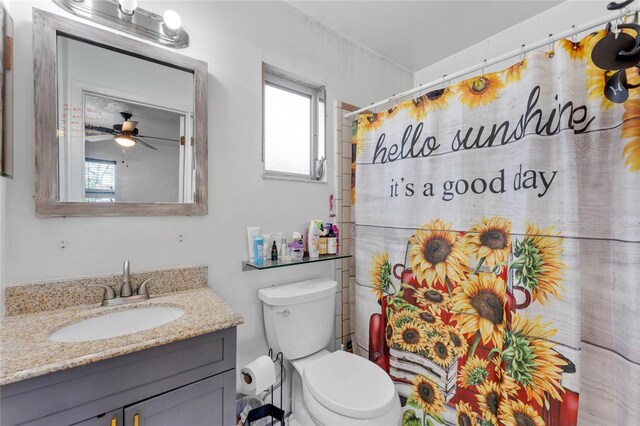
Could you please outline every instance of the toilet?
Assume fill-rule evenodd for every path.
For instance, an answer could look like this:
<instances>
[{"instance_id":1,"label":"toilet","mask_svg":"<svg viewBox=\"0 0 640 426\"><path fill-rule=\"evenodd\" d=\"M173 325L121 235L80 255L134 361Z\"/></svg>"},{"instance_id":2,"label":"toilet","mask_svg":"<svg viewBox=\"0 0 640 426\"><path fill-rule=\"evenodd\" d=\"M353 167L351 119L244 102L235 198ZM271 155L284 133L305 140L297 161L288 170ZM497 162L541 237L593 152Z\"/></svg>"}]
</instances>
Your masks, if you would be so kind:
<instances>
[{"instance_id":1,"label":"toilet","mask_svg":"<svg viewBox=\"0 0 640 426\"><path fill-rule=\"evenodd\" d=\"M332 280L321 278L258 290L258 297L263 303L265 331L269 346L277 352L283 352L284 358L293 364L292 391L292 424L306 425L354 425L391 426L400 424L401 410L399 398L390 377L380 367L366 359L344 351L329 352L324 348L331 342L335 316L335 298L337 283Z\"/></svg>"}]
</instances>

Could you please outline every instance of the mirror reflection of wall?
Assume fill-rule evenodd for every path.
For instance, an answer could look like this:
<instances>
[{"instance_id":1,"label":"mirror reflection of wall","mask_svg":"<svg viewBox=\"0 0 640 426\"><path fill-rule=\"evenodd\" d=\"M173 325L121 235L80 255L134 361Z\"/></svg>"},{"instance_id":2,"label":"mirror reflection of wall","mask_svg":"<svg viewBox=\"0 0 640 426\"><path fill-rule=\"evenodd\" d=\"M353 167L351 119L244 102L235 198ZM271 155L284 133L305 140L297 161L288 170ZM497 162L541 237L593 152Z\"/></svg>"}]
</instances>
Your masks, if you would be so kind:
<instances>
[{"instance_id":1,"label":"mirror reflection of wall","mask_svg":"<svg viewBox=\"0 0 640 426\"><path fill-rule=\"evenodd\" d=\"M180 165L183 150L180 142L185 123L185 115L180 113L93 95L85 94L84 108L85 146L85 201L140 202L179 202ZM94 180L87 180L87 170L96 170L96 160L116 163L104 171L106 177L110 176L113 168L114 184L111 193L108 197L97 197ZM121 146L109 131L118 126L123 126L124 119L120 112L131 115L129 122L138 121L133 133L137 133L134 138L141 141L131 146ZM125 138L125 145L130 140Z\"/></svg>"},{"instance_id":2,"label":"mirror reflection of wall","mask_svg":"<svg viewBox=\"0 0 640 426\"><path fill-rule=\"evenodd\" d=\"M194 192L195 163L192 142L193 131L194 81L192 73L58 35L57 40L58 88L58 122L59 182L58 189L60 201L152 203L157 202L193 202Z\"/></svg>"}]
</instances>

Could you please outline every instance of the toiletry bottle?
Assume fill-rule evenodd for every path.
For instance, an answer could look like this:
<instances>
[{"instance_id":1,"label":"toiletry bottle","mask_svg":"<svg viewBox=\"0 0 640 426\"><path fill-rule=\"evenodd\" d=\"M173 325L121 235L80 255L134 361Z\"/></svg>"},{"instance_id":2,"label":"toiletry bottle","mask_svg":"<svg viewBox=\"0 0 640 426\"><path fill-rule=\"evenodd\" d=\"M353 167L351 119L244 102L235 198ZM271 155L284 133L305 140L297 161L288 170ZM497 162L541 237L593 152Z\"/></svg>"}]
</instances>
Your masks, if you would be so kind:
<instances>
[{"instance_id":1,"label":"toiletry bottle","mask_svg":"<svg viewBox=\"0 0 640 426\"><path fill-rule=\"evenodd\" d=\"M317 258L319 255L319 229L316 221L311 221L309 227L308 234L308 250L310 258Z\"/></svg>"},{"instance_id":2,"label":"toiletry bottle","mask_svg":"<svg viewBox=\"0 0 640 426\"><path fill-rule=\"evenodd\" d=\"M326 255L327 253L327 236L324 230L322 230L319 239L319 255Z\"/></svg>"},{"instance_id":3,"label":"toiletry bottle","mask_svg":"<svg viewBox=\"0 0 640 426\"><path fill-rule=\"evenodd\" d=\"M254 238L254 253L255 263L261 266L264 262L264 238L260 235L259 235Z\"/></svg>"},{"instance_id":4,"label":"toiletry bottle","mask_svg":"<svg viewBox=\"0 0 640 426\"><path fill-rule=\"evenodd\" d=\"M247 236L249 256L249 261L253 263L255 260L254 242L255 238L258 234L260 228L256 226L249 226L251 227L247 227Z\"/></svg>"},{"instance_id":5,"label":"toiletry bottle","mask_svg":"<svg viewBox=\"0 0 640 426\"><path fill-rule=\"evenodd\" d=\"M325 237L327 244L327 254L332 255L336 255L337 253L337 238L333 230L333 227L331 227L328 232L328 234L326 238Z\"/></svg>"},{"instance_id":6,"label":"toiletry bottle","mask_svg":"<svg viewBox=\"0 0 640 426\"><path fill-rule=\"evenodd\" d=\"M334 195L332 194L330 194L329 201L330 206L329 215L331 217L335 217L336 215L334 205Z\"/></svg>"},{"instance_id":7,"label":"toiletry bottle","mask_svg":"<svg viewBox=\"0 0 640 426\"><path fill-rule=\"evenodd\" d=\"M270 235L272 234L262 234L263 240L263 251L262 249L263 257L263 263L269 259L269 255L270 253L269 249Z\"/></svg>"},{"instance_id":8,"label":"toiletry bottle","mask_svg":"<svg viewBox=\"0 0 640 426\"><path fill-rule=\"evenodd\" d=\"M338 225L334 224L332 225L332 229L336 237L336 254L338 254L340 253L340 249L339 230Z\"/></svg>"},{"instance_id":9,"label":"toiletry bottle","mask_svg":"<svg viewBox=\"0 0 640 426\"><path fill-rule=\"evenodd\" d=\"M274 262L278 260L278 249L276 241L273 241L273 244L271 250L271 260Z\"/></svg>"},{"instance_id":10,"label":"toiletry bottle","mask_svg":"<svg viewBox=\"0 0 640 426\"><path fill-rule=\"evenodd\" d=\"M287 240L283 239L282 255L280 257L281 260L285 262L291 261L292 258L291 253L291 249L289 245L287 244Z\"/></svg>"},{"instance_id":11,"label":"toiletry bottle","mask_svg":"<svg viewBox=\"0 0 640 426\"><path fill-rule=\"evenodd\" d=\"M291 252L291 260L302 260L304 253L304 241L301 234L297 232L293 232L292 239L290 244Z\"/></svg>"}]
</instances>

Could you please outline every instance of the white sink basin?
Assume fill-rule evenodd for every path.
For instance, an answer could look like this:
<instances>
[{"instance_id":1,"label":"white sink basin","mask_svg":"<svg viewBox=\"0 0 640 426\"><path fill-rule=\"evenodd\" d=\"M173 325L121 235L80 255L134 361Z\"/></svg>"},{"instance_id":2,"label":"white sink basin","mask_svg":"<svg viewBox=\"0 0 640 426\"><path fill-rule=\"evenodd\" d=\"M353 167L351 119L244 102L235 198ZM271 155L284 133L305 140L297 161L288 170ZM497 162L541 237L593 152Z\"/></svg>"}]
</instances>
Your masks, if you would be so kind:
<instances>
[{"instance_id":1,"label":"white sink basin","mask_svg":"<svg viewBox=\"0 0 640 426\"><path fill-rule=\"evenodd\" d=\"M49 336L49 340L60 342L83 342L111 338L130 334L154 328L178 319L184 314L184 309L173 307L151 306L143 308L125 310L83 320L55 331Z\"/></svg>"}]
</instances>

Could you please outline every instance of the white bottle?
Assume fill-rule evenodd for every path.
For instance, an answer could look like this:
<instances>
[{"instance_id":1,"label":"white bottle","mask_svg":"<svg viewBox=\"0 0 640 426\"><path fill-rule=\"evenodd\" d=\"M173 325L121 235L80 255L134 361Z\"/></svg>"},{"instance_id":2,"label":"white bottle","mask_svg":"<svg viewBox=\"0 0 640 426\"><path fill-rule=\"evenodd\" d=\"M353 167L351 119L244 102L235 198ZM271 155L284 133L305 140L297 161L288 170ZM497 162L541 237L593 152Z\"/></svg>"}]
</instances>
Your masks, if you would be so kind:
<instances>
[{"instance_id":1,"label":"white bottle","mask_svg":"<svg viewBox=\"0 0 640 426\"><path fill-rule=\"evenodd\" d=\"M310 223L308 234L308 250L310 258L315 258L319 257L320 234L317 223L313 219Z\"/></svg>"}]
</instances>

